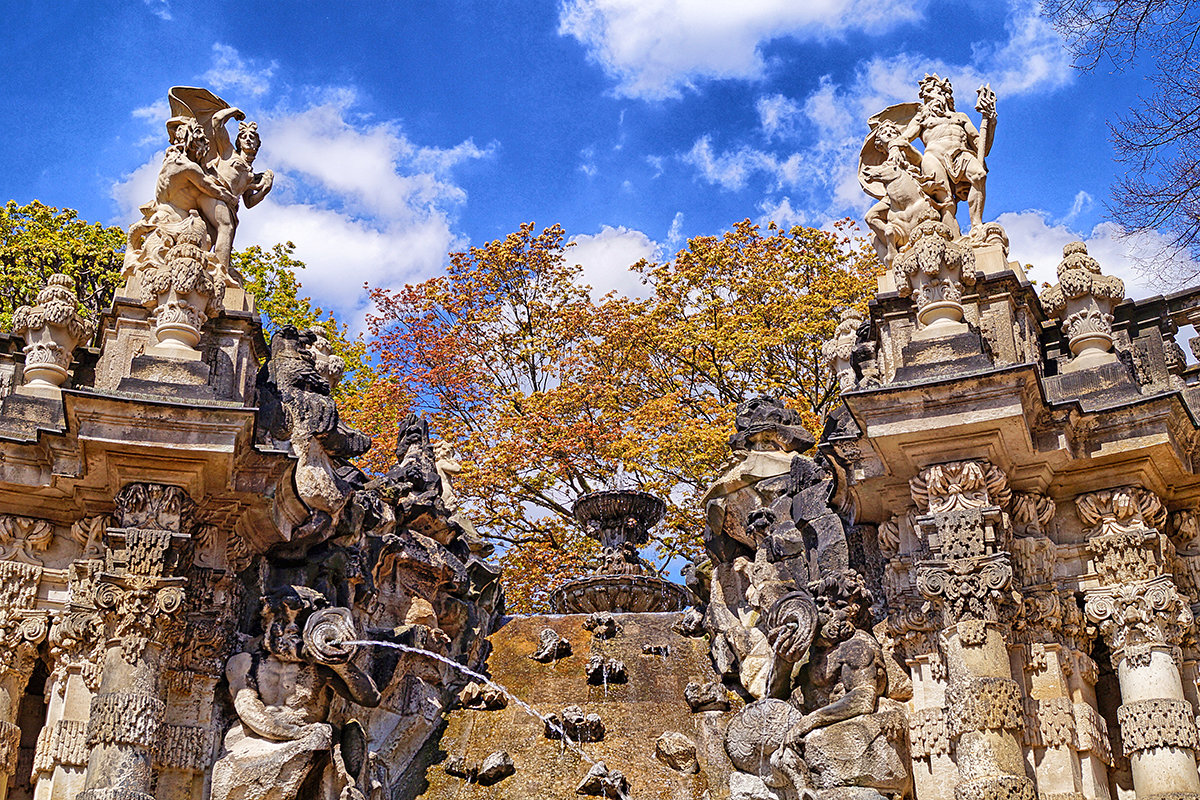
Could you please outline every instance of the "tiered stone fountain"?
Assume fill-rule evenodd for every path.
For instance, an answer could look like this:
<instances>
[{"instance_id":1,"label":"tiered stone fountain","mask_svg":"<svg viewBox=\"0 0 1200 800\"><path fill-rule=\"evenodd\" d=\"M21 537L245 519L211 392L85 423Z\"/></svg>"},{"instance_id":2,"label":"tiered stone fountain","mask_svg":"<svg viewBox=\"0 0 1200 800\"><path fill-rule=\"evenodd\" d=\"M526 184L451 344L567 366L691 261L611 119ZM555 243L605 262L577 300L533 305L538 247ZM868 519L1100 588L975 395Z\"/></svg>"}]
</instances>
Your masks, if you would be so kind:
<instances>
[{"instance_id":1,"label":"tiered stone fountain","mask_svg":"<svg viewBox=\"0 0 1200 800\"><path fill-rule=\"evenodd\" d=\"M683 587L656 575L654 568L639 555L638 548L648 542L650 530L664 518L666 507L664 501L653 495L638 490L614 489L591 493L579 498L573 508L574 515L590 537L599 541L602 547L601 563L593 574L566 582L552 593L551 603L557 613L628 612L661 612L680 611L691 603L690 593Z\"/></svg>"}]
</instances>

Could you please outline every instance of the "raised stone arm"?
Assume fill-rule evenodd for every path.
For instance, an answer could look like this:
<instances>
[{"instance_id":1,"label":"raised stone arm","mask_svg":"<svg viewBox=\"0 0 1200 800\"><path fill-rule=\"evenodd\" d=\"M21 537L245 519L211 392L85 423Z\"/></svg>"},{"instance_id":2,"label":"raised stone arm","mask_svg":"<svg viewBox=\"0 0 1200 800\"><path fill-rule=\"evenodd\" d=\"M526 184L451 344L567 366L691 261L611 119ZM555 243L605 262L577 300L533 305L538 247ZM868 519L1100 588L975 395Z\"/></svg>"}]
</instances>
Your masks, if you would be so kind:
<instances>
[{"instance_id":1,"label":"raised stone arm","mask_svg":"<svg viewBox=\"0 0 1200 800\"><path fill-rule=\"evenodd\" d=\"M377 707L381 701L380 692L373 679L354 664L348 662L343 664L328 665L328 669L336 675L335 679L331 680L331 685L336 692L346 699L361 706L372 708Z\"/></svg>"},{"instance_id":2,"label":"raised stone arm","mask_svg":"<svg viewBox=\"0 0 1200 800\"><path fill-rule=\"evenodd\" d=\"M870 641L868 634L860 633L839 645L834 654L840 665L839 684L845 689L845 693L835 700L806 714L788 734L788 742L795 742L812 730L856 717L874 713L877 708L880 691L878 675L881 655L878 645Z\"/></svg>"},{"instance_id":3,"label":"raised stone arm","mask_svg":"<svg viewBox=\"0 0 1200 800\"><path fill-rule=\"evenodd\" d=\"M242 193L242 201L247 208L251 208L255 206L264 199L271 190L273 186L273 172L266 169L263 173L255 173L253 183Z\"/></svg>"}]
</instances>

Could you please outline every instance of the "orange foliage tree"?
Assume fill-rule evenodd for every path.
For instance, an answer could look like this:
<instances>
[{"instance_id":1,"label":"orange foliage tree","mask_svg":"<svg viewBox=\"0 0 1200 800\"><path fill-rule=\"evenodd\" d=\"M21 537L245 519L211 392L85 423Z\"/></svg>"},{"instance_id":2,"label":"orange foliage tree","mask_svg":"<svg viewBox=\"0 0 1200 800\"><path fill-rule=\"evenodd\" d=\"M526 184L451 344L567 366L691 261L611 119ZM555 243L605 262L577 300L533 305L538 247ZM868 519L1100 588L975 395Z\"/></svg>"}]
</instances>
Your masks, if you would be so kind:
<instances>
[{"instance_id":1,"label":"orange foliage tree","mask_svg":"<svg viewBox=\"0 0 1200 800\"><path fill-rule=\"evenodd\" d=\"M538 232L531 222L503 239L451 255L447 274L398 290L372 289L376 312L369 320L377 362L375 379L353 402L352 421L377 437L367 466L380 470L393 455L396 420L413 407L427 414L437 432L459 452L463 469L455 485L481 533L501 544L509 606L518 611L545 610L550 590L563 580L587 571L587 557L595 549L571 520L571 506L578 496L619 482L669 498L669 514L656 539L659 557L694 557L701 551L702 493L724 461L736 403L750 396L774 393L802 411L812 428L836 400L836 379L820 357L820 345L832 336L841 309L866 303L879 267L871 247L839 230L760 228L746 220L720 236L696 237L671 260L633 264L646 286L645 297L591 296L559 225Z\"/></svg>"}]
</instances>

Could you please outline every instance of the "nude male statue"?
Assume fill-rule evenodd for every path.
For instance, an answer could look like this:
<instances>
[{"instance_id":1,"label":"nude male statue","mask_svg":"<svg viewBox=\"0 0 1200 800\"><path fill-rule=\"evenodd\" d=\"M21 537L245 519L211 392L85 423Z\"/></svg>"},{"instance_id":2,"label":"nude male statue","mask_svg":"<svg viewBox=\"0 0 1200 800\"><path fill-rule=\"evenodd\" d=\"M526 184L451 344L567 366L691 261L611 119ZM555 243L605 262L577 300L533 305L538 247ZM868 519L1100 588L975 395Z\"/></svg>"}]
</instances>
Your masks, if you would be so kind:
<instances>
[{"instance_id":1,"label":"nude male statue","mask_svg":"<svg viewBox=\"0 0 1200 800\"><path fill-rule=\"evenodd\" d=\"M238 108L226 108L213 114L212 124L217 147L215 158L208 164L208 168L230 192L230 198L221 202L214 196L201 201L207 208L204 216L214 218L216 231L214 251L222 265L229 268L234 237L238 222L237 215L239 199L249 208L254 207L269 193L273 185L273 172L269 170L259 173L254 173L253 164L261 144L256 122L245 122L245 114ZM239 123L235 145L230 143L225 127L229 119L237 119Z\"/></svg>"},{"instance_id":2,"label":"nude male statue","mask_svg":"<svg viewBox=\"0 0 1200 800\"><path fill-rule=\"evenodd\" d=\"M352 651L339 643L313 634L314 621L339 623L339 608L328 608L325 596L304 586L286 586L265 597L261 613L263 632L261 645L256 651L237 654L227 664L226 672L238 719L225 737L225 753L213 767L211 800L348 800L362 797L363 764L346 763L343 744L356 723L339 731L328 720L334 692L361 706L377 707L381 697L372 679L349 660Z\"/></svg>"},{"instance_id":3,"label":"nude male statue","mask_svg":"<svg viewBox=\"0 0 1200 800\"><path fill-rule=\"evenodd\" d=\"M920 164L922 173L934 177L954 198L967 200L972 230L982 226L982 215L985 201L987 168L983 162L991 146L995 125L995 96L987 88L981 88L978 109L983 116L983 134L977 129L966 114L955 110L951 82L935 74L924 76L919 85L920 107L901 133L901 140L911 142L919 138L925 145ZM960 230L954 217L953 204L949 204L941 219L957 236Z\"/></svg>"}]
</instances>

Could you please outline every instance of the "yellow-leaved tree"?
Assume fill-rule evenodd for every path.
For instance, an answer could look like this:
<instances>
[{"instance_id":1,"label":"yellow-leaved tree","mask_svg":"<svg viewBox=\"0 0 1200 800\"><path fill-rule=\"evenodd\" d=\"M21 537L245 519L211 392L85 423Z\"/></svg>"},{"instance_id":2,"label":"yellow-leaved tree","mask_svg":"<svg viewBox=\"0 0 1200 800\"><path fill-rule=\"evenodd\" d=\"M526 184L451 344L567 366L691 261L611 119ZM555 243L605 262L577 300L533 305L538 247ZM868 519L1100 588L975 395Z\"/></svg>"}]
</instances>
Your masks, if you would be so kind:
<instances>
[{"instance_id":1,"label":"yellow-leaved tree","mask_svg":"<svg viewBox=\"0 0 1200 800\"><path fill-rule=\"evenodd\" d=\"M537 230L531 222L502 239L452 255L447 274L398 290L373 289L376 312L370 319L378 373L351 410L352 422L377 437L368 467L385 468L393 453L396 421L412 407L427 414L435 430L457 450L464 469L455 485L480 531L500 543L509 607L517 611L545 610L550 590L566 579L586 572L593 547L570 518L576 497L619 481L667 497L670 512L656 539L659 556L695 557L701 550L702 512L699 499L725 459L737 402L761 394L777 395L802 412L813 431L837 397L836 378L822 360L819 348L833 335L841 309L866 304L880 266L871 248L843 224L834 230L761 228L746 220L719 236L696 237L672 259L631 265L646 285L644 298L594 295L582 282L561 226Z\"/></svg>"}]
</instances>

